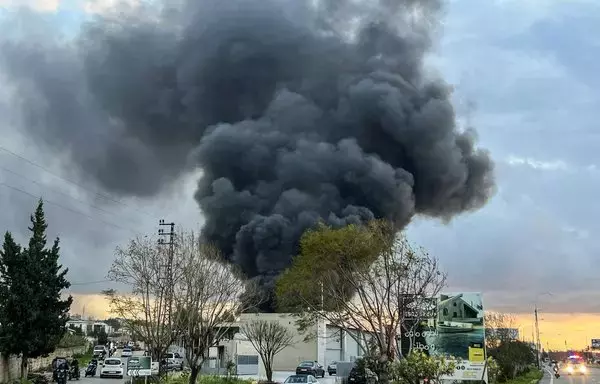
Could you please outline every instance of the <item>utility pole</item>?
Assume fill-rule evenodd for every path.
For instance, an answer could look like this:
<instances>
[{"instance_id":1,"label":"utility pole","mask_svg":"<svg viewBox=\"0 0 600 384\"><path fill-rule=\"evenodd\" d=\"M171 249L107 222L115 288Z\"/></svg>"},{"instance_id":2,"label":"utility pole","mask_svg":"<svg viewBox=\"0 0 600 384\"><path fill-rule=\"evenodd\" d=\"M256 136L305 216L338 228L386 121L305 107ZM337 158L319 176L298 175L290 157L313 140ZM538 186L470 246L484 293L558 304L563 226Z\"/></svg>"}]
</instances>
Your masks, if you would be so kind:
<instances>
[{"instance_id":1,"label":"utility pole","mask_svg":"<svg viewBox=\"0 0 600 384\"><path fill-rule=\"evenodd\" d=\"M174 285L173 278L173 265L175 241L175 222L166 223L164 219L159 219L159 226L164 227L164 226L169 227L169 232L167 232L163 229L159 227L158 233L161 237L157 240L159 245L164 245L169 246L168 254L167 273L167 292L169 303L168 315L168 319L171 319L172 311L172 305L174 293L173 286ZM168 237L168 241L165 241L164 237Z\"/></svg>"},{"instance_id":2,"label":"utility pole","mask_svg":"<svg viewBox=\"0 0 600 384\"><path fill-rule=\"evenodd\" d=\"M539 325L538 318L538 314L537 303L534 310L535 320L535 329L537 342L536 340L537 358L538 369L539 368L541 368L540 355L541 344L540 343Z\"/></svg>"}]
</instances>

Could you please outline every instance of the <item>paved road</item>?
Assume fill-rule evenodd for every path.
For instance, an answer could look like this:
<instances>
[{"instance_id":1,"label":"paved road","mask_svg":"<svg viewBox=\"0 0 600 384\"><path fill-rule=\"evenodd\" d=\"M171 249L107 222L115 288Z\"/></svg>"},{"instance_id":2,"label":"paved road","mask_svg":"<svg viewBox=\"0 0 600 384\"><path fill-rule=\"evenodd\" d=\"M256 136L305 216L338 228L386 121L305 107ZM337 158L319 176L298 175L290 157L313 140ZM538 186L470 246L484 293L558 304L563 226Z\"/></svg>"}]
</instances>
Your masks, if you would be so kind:
<instances>
[{"instance_id":1,"label":"paved road","mask_svg":"<svg viewBox=\"0 0 600 384\"><path fill-rule=\"evenodd\" d=\"M96 377L84 377L85 369L87 367L81 367L82 369L81 373L81 377L79 381L71 381L67 383L72 384L78 383L81 384L120 384L128 381L128 377L126 375L123 379L113 378L99 378L100 372L100 365L96 372ZM137 351L133 353L136 356L143 356L143 351ZM113 357L119 357L122 350L118 349ZM126 358L122 360L125 362Z\"/></svg>"},{"instance_id":2,"label":"paved road","mask_svg":"<svg viewBox=\"0 0 600 384\"><path fill-rule=\"evenodd\" d=\"M551 373L551 369L548 367L544 367L545 371L546 371L544 377L540 382L540 384L600 384L600 368L588 368L588 374L579 376L581 375L568 376L565 371L561 369L560 378L556 379Z\"/></svg>"},{"instance_id":3,"label":"paved road","mask_svg":"<svg viewBox=\"0 0 600 384\"><path fill-rule=\"evenodd\" d=\"M126 375L123 379L113 378L99 378L100 370L100 366L98 369L95 377L84 377L85 367L82 367L81 377L79 381L71 381L67 384L123 384L130 381ZM283 383L288 376L296 374L293 372L275 371L273 377L274 381L277 382ZM327 375L323 378L317 378L319 384L336 384L336 376L329 376ZM241 378L258 379L258 377L250 376L240 376ZM118 349L114 357L120 357L121 350ZM134 352L135 357L143 355L143 352ZM551 383L554 384L572 384L570 383ZM598 370L599 374L600 376L600 370ZM600 380L599 382L596 384L600 384ZM580 383L572 383L576 384Z\"/></svg>"}]
</instances>

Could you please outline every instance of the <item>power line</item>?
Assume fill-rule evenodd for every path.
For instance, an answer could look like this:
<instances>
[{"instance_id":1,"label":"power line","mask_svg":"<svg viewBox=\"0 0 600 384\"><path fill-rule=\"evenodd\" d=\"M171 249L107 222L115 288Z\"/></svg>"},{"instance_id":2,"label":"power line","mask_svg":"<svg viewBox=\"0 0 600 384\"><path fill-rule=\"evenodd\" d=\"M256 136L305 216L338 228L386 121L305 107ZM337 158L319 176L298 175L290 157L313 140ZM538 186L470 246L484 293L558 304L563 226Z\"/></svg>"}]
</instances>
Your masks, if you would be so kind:
<instances>
[{"instance_id":1,"label":"power line","mask_svg":"<svg viewBox=\"0 0 600 384\"><path fill-rule=\"evenodd\" d=\"M56 188L52 188L44 184L29 178L19 173L9 169L0 165L0 169L7 172L22 178L41 187L60 194L92 208L107 214L111 215L115 215L115 213L96 206L87 201L77 198L71 195Z\"/></svg>"},{"instance_id":2,"label":"power line","mask_svg":"<svg viewBox=\"0 0 600 384\"><path fill-rule=\"evenodd\" d=\"M50 200L41 198L44 202L58 207L73 213L78 214L87 218L91 220L97 220L107 225L124 230L130 231L136 234L140 235L140 233L132 229L123 227L113 223L97 218L95 218L82 212L68 207ZM15 187L3 182L0 182L0 186L3 186L10 189L29 196L35 199L39 199L40 197L30 193L22 189Z\"/></svg>"},{"instance_id":3,"label":"power line","mask_svg":"<svg viewBox=\"0 0 600 384\"><path fill-rule=\"evenodd\" d=\"M98 281L80 282L74 283L70 283L71 286L77 285L75 286L86 285L97 284L102 283L111 282L111 280L98 280Z\"/></svg>"},{"instance_id":4,"label":"power line","mask_svg":"<svg viewBox=\"0 0 600 384\"><path fill-rule=\"evenodd\" d=\"M29 159L22 155L10 150L4 146L0 145L0 150L5 152L23 161L48 173L62 180L87 191L91 193L113 202L137 211L146 215L150 217L154 218L154 216L149 214L148 213L130 206L123 202L110 196L93 190L81 184L66 178Z\"/></svg>"}]
</instances>

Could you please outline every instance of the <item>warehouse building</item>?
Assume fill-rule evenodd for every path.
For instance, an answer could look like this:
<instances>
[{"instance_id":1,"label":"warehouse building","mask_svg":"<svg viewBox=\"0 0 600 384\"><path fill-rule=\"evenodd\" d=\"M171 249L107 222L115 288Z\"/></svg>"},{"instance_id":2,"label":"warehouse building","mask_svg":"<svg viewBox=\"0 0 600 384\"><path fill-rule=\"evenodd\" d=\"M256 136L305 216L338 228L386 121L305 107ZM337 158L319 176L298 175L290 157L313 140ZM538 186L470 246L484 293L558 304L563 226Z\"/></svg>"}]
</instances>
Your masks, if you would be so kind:
<instances>
[{"instance_id":1,"label":"warehouse building","mask_svg":"<svg viewBox=\"0 0 600 384\"><path fill-rule=\"evenodd\" d=\"M236 322L227 324L227 335L217 347L211 348L209 355L210 359L205 365L205 372L210 373L224 372L229 361L235 363L238 375L264 375L264 369L257 352L252 345L240 331L242 325L254 320L276 321L287 328L295 335L293 344L283 350L275 356L273 367L275 371L294 371L297 365L302 361L309 360L318 362L325 367L335 361L353 361L362 355L362 349L356 340L366 340L369 336L365 332L343 330L322 320L316 325L302 334L298 330L296 324L297 318L291 314L275 313L253 313L249 314L241 314Z\"/></svg>"}]
</instances>

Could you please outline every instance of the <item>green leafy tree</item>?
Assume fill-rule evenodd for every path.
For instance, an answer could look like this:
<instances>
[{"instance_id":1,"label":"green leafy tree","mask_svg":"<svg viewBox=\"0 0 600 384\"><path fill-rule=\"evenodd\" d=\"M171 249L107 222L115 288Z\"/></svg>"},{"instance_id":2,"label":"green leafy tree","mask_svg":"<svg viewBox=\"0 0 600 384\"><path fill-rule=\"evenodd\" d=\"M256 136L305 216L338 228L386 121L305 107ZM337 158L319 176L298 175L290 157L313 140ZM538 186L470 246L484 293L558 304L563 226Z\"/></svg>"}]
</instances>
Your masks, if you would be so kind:
<instances>
[{"instance_id":1,"label":"green leafy tree","mask_svg":"<svg viewBox=\"0 0 600 384\"><path fill-rule=\"evenodd\" d=\"M70 296L64 300L60 299L62 291L71 286L65 277L68 270L59 265L59 238L55 240L51 248L47 248L46 233L47 226L44 215L42 199L40 200L35 213L31 217L31 237L27 248L21 248L8 232L5 236L0 260L0 351L7 355L21 355L21 377L26 378L28 359L44 356L54 351L65 333L68 314L72 301Z\"/></svg>"},{"instance_id":2,"label":"green leafy tree","mask_svg":"<svg viewBox=\"0 0 600 384\"><path fill-rule=\"evenodd\" d=\"M105 328L101 328L95 332L94 333L94 337L96 337L97 341L96 345L105 345L109 342L108 337L108 335L104 329Z\"/></svg>"},{"instance_id":3,"label":"green leafy tree","mask_svg":"<svg viewBox=\"0 0 600 384\"><path fill-rule=\"evenodd\" d=\"M419 384L425 379L432 383L441 383L441 376L453 374L455 368L455 364L452 360L448 360L442 357L435 357L429 356L425 353L419 350L414 350L405 358L392 363L391 372L392 382L402 384Z\"/></svg>"},{"instance_id":4,"label":"green leafy tree","mask_svg":"<svg viewBox=\"0 0 600 384\"><path fill-rule=\"evenodd\" d=\"M519 375L528 371L529 365L534 363L536 359L535 355L528 344L520 341L509 341L502 344L498 347L489 351L489 355L492 356L497 363L499 368L498 381L501 382L512 379Z\"/></svg>"},{"instance_id":5,"label":"green leafy tree","mask_svg":"<svg viewBox=\"0 0 600 384\"><path fill-rule=\"evenodd\" d=\"M411 330L422 320L431 316L431 299L437 296L445 283L446 275L439 270L439 261L420 248L415 248L403 237L396 234L392 223L382 220L376 220L361 226L351 225L340 228L321 226L305 232L300 240L300 254L294 258L292 265L277 281L276 290L279 305L289 306L298 312L298 326L303 330L310 329L309 325L319 319L323 320L342 329L359 329L366 332L347 332L365 351L363 340L358 340L367 333L375 347L373 353L379 363L374 368L380 383L389 383L389 363L402 356L402 349L398 341L402 328Z\"/></svg>"}]
</instances>

